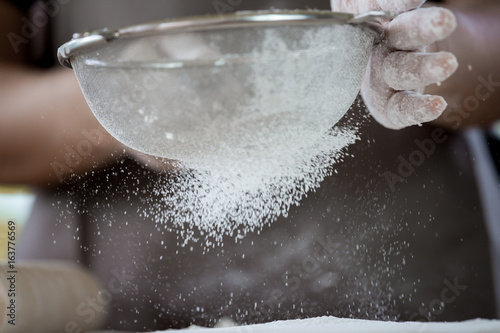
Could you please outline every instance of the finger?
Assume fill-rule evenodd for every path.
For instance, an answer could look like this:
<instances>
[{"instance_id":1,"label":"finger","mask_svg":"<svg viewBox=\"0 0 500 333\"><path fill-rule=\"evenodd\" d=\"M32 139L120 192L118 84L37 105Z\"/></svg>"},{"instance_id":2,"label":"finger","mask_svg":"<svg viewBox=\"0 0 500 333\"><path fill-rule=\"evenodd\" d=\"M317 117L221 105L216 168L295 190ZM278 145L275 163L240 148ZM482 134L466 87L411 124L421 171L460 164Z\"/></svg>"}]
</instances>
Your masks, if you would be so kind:
<instances>
[{"instance_id":1,"label":"finger","mask_svg":"<svg viewBox=\"0 0 500 333\"><path fill-rule=\"evenodd\" d=\"M432 8L424 8L409 12L404 13L398 16L391 22L388 25L387 39L390 47L401 50L416 50L424 47L432 43L445 38L451 34L456 29L457 23L454 14L448 9L434 7Z\"/></svg>"},{"instance_id":2,"label":"finger","mask_svg":"<svg viewBox=\"0 0 500 333\"><path fill-rule=\"evenodd\" d=\"M398 129L427 122L434 120L440 116L447 106L447 104L443 98L439 96L427 95L423 95L413 92L396 92L390 99L387 105L386 114L393 125L392 129Z\"/></svg>"},{"instance_id":3,"label":"finger","mask_svg":"<svg viewBox=\"0 0 500 333\"><path fill-rule=\"evenodd\" d=\"M452 54L447 52L431 53L397 52L393 52L386 57L382 70L385 81L389 86L395 90L409 90L418 89L447 79L456 71L458 64L456 57Z\"/></svg>"}]
</instances>

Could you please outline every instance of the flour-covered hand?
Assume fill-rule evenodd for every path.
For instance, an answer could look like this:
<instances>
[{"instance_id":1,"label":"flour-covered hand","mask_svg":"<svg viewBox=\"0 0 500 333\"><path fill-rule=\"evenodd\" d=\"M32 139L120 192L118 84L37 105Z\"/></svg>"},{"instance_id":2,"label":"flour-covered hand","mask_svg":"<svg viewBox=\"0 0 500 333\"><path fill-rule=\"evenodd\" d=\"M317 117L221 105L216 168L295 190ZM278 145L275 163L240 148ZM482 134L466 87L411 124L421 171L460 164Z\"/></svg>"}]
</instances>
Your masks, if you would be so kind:
<instances>
[{"instance_id":1,"label":"flour-covered hand","mask_svg":"<svg viewBox=\"0 0 500 333\"><path fill-rule=\"evenodd\" d=\"M458 64L455 56L448 52L428 53L428 46L449 36L455 29L457 24L454 14L447 9L435 7L420 8L426 0L331 0L332 10L341 12L360 13L371 10L384 10L400 13L394 20L382 22L385 32L385 39L373 49L368 70L361 88L362 97L370 112L379 123L391 129L398 129L434 120L440 116L448 105L442 97L422 94L426 86L446 80L456 71Z\"/></svg>"}]
</instances>

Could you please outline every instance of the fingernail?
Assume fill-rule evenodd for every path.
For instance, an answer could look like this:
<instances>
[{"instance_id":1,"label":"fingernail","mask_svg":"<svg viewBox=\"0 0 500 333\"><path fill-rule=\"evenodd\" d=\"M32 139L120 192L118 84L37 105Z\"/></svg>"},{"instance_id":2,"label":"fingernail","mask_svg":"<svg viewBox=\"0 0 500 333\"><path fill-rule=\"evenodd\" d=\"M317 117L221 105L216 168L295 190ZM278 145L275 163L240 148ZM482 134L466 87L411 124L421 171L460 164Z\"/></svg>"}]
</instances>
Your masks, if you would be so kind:
<instances>
[{"instance_id":1,"label":"fingernail","mask_svg":"<svg viewBox=\"0 0 500 333\"><path fill-rule=\"evenodd\" d=\"M433 9L432 14L427 17L428 24L422 25L428 27L428 32L433 35L429 37L435 40L441 40L447 36L456 29L457 25L456 19L454 14L450 10L443 8Z\"/></svg>"},{"instance_id":2,"label":"fingernail","mask_svg":"<svg viewBox=\"0 0 500 333\"><path fill-rule=\"evenodd\" d=\"M435 119L441 115L444 111L448 105L444 98L440 96L428 96L428 99L426 105L426 109L431 112L428 112L425 120L423 121L431 121Z\"/></svg>"},{"instance_id":3,"label":"fingernail","mask_svg":"<svg viewBox=\"0 0 500 333\"><path fill-rule=\"evenodd\" d=\"M446 52L441 52L432 54L432 60L428 61L426 66L427 76L433 80L443 81L450 77L458 68L458 62L456 58L453 54Z\"/></svg>"}]
</instances>

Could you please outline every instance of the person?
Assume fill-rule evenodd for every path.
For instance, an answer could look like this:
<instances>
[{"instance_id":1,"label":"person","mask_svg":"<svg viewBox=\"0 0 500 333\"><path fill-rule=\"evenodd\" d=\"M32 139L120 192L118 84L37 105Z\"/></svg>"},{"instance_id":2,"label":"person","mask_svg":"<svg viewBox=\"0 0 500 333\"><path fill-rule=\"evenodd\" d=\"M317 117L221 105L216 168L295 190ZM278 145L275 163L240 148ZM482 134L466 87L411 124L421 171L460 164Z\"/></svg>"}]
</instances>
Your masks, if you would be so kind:
<instances>
[{"instance_id":1,"label":"person","mask_svg":"<svg viewBox=\"0 0 500 333\"><path fill-rule=\"evenodd\" d=\"M240 323L330 315L356 318L394 320L458 320L495 317L495 301L487 231L471 155L476 152L466 136L456 130L470 124L487 125L498 118L497 65L498 18L500 7L495 1L446 1L438 4L449 9L418 8L425 1L333 1L331 9L357 13L373 8L404 12L396 19L383 23L388 37L375 49L361 93L373 117L385 127L368 120L361 130L361 142L348 148L354 157L337 166L338 176L327 177L320 189L291 210L289 215L236 242L228 236L223 247L207 252L197 242L185 247L178 246L177 234L163 229L141 213L146 208L159 202L151 190L166 175L146 165L152 160L121 145L100 126L88 108L72 72L61 68L39 69L53 64L54 48L69 39L71 33L93 27L120 26L169 17L214 12L214 3L194 1L105 1L49 1L40 3L0 0L1 30L0 67L1 102L0 121L0 182L35 185L38 198L23 236L19 256L29 259L66 259L90 267L104 284L121 274L127 282L113 297L107 329L150 330L214 324L225 315ZM234 10L308 6L327 9L325 2L263 2L233 4ZM92 153L73 160L79 144L86 140L92 142ZM409 126L436 119L433 126ZM51 17L43 24L32 20ZM357 118L358 109L349 115Z\"/></svg>"}]
</instances>

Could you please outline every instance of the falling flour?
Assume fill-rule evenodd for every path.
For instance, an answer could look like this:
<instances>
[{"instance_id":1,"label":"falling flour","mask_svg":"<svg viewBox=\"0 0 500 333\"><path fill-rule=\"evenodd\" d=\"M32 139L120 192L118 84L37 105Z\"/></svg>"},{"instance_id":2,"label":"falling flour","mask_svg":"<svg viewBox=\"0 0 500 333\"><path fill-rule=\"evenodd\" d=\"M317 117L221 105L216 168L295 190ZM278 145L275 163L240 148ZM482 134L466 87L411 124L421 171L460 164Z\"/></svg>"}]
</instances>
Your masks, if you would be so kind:
<instances>
[{"instance_id":1,"label":"falling flour","mask_svg":"<svg viewBox=\"0 0 500 333\"><path fill-rule=\"evenodd\" d=\"M291 205L297 205L307 192L319 187L321 181L333 172L332 164L342 159L342 149L356 140L356 132L351 129L338 129L315 137L318 141L297 149L287 149L290 155L285 160L271 157L241 165L229 165L227 170L218 169L210 170L181 169L176 171L157 186L156 190L161 199L149 212L156 222L169 227L171 223L178 229L185 240L193 239L198 229L200 236L206 236L208 246L220 242L225 235L243 236L246 232L260 229L263 225L273 222L278 216L286 216Z\"/></svg>"}]
</instances>

